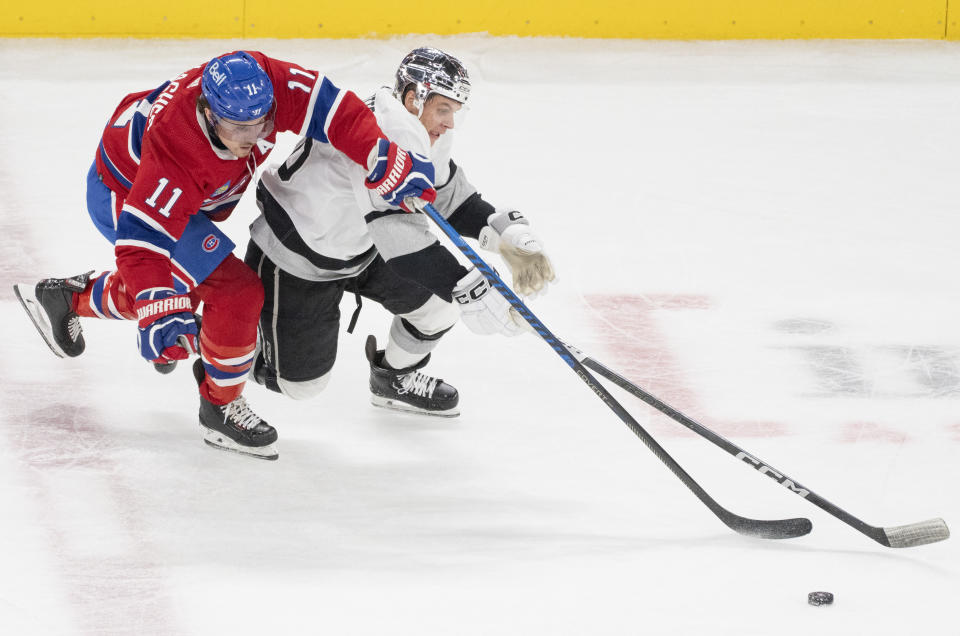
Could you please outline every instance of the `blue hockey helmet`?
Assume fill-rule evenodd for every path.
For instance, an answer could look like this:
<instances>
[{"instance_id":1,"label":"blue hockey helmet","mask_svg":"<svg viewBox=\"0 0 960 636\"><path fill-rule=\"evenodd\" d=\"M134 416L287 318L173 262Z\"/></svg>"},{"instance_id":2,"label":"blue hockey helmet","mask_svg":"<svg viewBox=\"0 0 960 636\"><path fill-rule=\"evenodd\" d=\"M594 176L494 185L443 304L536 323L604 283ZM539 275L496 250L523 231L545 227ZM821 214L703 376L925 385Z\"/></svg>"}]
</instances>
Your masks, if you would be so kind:
<instances>
[{"instance_id":1,"label":"blue hockey helmet","mask_svg":"<svg viewBox=\"0 0 960 636\"><path fill-rule=\"evenodd\" d=\"M213 58L204 68L201 83L201 90L215 116L235 121L249 121L268 115L273 107L274 95L272 83L266 72L250 54L244 51L240 51Z\"/></svg>"}]
</instances>

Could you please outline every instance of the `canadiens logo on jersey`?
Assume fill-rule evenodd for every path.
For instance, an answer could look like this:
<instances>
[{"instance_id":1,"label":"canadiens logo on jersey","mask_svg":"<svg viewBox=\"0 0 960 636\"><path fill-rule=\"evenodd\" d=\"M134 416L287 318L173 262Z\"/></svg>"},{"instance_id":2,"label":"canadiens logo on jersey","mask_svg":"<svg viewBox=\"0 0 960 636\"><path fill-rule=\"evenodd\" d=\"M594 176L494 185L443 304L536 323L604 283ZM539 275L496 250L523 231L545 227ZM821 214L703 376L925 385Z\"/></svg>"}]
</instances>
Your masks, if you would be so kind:
<instances>
[{"instance_id":1,"label":"canadiens logo on jersey","mask_svg":"<svg viewBox=\"0 0 960 636\"><path fill-rule=\"evenodd\" d=\"M232 181L227 181L226 183L215 190L212 194L210 198L215 198L225 193L230 187Z\"/></svg>"},{"instance_id":2,"label":"canadiens logo on jersey","mask_svg":"<svg viewBox=\"0 0 960 636\"><path fill-rule=\"evenodd\" d=\"M218 237L213 234L209 234L204 238L203 243L203 249L207 252L213 252L218 247L220 242Z\"/></svg>"}]
</instances>

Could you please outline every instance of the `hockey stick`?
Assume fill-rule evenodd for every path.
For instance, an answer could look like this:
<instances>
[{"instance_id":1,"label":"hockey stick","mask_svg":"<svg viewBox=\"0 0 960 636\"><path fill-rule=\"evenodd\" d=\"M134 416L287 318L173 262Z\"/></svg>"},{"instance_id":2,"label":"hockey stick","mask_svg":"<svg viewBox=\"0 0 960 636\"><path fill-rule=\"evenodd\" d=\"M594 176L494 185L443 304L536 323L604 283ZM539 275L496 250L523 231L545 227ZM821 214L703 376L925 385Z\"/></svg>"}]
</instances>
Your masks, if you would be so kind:
<instances>
[{"instance_id":1,"label":"hockey stick","mask_svg":"<svg viewBox=\"0 0 960 636\"><path fill-rule=\"evenodd\" d=\"M727 526L740 534L769 539L779 539L792 538L808 534L812 528L811 522L805 518L774 520L760 520L747 518L734 514L720 505L691 477L585 368L512 291L497 274L463 239L431 204L422 204L418 201L413 205L417 210L427 214L456 246L538 334L590 388L694 494L703 503Z\"/></svg>"},{"instance_id":2,"label":"hockey stick","mask_svg":"<svg viewBox=\"0 0 960 636\"><path fill-rule=\"evenodd\" d=\"M943 519L932 519L902 526L882 528L869 525L828 501L765 462L748 453L733 443L693 420L573 346L565 345L569 352L580 362L657 410L708 440L808 501L884 546L896 548L912 547L945 540L950 536L949 529Z\"/></svg>"}]
</instances>

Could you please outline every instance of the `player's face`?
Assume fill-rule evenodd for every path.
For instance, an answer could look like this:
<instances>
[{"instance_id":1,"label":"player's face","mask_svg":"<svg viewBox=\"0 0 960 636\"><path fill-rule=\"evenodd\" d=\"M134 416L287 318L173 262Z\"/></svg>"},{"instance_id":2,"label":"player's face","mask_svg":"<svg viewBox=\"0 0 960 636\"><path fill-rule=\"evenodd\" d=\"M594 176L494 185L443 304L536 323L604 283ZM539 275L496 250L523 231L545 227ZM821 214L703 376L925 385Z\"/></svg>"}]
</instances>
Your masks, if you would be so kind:
<instances>
[{"instance_id":1,"label":"player's face","mask_svg":"<svg viewBox=\"0 0 960 636\"><path fill-rule=\"evenodd\" d=\"M223 144L236 156L242 158L248 156L257 141L269 135L273 128L273 111L266 116L250 121L238 121L214 116L208 108L207 113L213 124L214 129Z\"/></svg>"},{"instance_id":2,"label":"player's face","mask_svg":"<svg viewBox=\"0 0 960 636\"><path fill-rule=\"evenodd\" d=\"M433 95L426 100L419 118L429 135L432 146L448 129L454 129L454 115L462 108L462 104L454 100L441 95ZM407 97L408 102L407 108L411 113L416 114L418 110L413 103L413 94L408 92Z\"/></svg>"}]
</instances>

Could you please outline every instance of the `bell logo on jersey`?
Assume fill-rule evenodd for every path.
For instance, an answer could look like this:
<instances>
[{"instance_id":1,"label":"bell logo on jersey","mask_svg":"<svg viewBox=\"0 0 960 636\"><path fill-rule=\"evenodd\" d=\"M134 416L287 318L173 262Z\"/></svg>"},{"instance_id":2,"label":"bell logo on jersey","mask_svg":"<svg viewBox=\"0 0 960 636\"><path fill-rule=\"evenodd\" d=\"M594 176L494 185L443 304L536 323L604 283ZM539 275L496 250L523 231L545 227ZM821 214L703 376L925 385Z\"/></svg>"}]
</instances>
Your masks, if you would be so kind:
<instances>
[{"instance_id":1,"label":"bell logo on jersey","mask_svg":"<svg viewBox=\"0 0 960 636\"><path fill-rule=\"evenodd\" d=\"M206 252L210 253L217 249L219 245L220 241L218 237L213 234L209 234L203 241L203 248Z\"/></svg>"}]
</instances>

